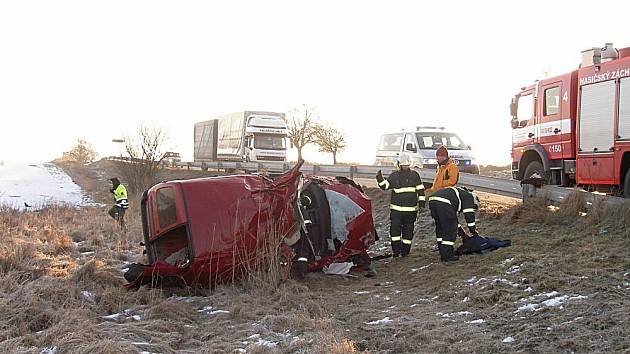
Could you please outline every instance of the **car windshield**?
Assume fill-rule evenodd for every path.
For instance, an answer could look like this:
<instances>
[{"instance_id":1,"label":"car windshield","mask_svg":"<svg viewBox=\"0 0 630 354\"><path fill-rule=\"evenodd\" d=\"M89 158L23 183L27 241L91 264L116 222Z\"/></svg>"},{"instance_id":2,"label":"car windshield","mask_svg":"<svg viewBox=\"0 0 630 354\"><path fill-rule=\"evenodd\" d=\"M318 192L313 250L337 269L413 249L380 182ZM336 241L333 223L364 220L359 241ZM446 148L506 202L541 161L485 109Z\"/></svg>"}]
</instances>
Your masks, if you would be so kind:
<instances>
[{"instance_id":1,"label":"car windshield","mask_svg":"<svg viewBox=\"0 0 630 354\"><path fill-rule=\"evenodd\" d=\"M286 149L285 140L283 136L276 135L270 134L258 134L254 136L254 148L261 149L278 150L282 150Z\"/></svg>"},{"instance_id":2,"label":"car windshield","mask_svg":"<svg viewBox=\"0 0 630 354\"><path fill-rule=\"evenodd\" d=\"M421 149L428 149L435 150L443 145L450 150L465 150L469 148L465 145L461 139L455 134L451 133L437 132L423 132L421 133L416 133L418 142Z\"/></svg>"}]
</instances>

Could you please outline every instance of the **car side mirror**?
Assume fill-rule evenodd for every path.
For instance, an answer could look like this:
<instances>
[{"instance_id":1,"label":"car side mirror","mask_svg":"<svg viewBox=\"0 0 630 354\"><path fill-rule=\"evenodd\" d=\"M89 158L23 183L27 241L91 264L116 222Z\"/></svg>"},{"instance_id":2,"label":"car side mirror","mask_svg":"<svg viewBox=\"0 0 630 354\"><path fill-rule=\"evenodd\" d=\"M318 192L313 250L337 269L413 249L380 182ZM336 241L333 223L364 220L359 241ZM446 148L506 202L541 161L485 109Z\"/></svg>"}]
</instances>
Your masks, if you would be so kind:
<instances>
[{"instance_id":1,"label":"car side mirror","mask_svg":"<svg viewBox=\"0 0 630 354\"><path fill-rule=\"evenodd\" d=\"M417 152L417 150L412 143L407 143L405 147L405 150L415 152Z\"/></svg>"}]
</instances>

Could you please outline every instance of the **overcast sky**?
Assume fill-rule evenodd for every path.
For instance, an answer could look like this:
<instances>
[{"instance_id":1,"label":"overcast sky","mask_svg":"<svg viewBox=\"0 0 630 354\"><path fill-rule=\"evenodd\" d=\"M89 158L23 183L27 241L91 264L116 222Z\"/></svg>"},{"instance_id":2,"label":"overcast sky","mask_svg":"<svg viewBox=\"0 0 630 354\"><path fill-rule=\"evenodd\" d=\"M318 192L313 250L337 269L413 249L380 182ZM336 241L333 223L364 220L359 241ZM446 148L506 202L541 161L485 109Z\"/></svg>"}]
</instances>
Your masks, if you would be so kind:
<instances>
[{"instance_id":1,"label":"overcast sky","mask_svg":"<svg viewBox=\"0 0 630 354\"><path fill-rule=\"evenodd\" d=\"M0 160L51 160L71 148L79 137L90 141L103 156L116 151L111 139L134 132L140 122L151 122L169 131L170 147L192 160L192 135L194 122L241 110L266 110L284 112L303 103L317 107L321 120L333 122L347 134L349 145L339 161L373 163L380 134L418 125L443 125L457 132L475 151L480 163L507 164L510 160L509 101L519 88L549 74L560 74L578 68L581 50L611 42L618 48L630 46L630 33L624 19L630 9L628 1L503 1L499 2L457 1L426 2L414 1L285 1L235 1L211 2L116 1L99 2L83 1L0 1ZM329 163L329 157L307 150L306 159Z\"/></svg>"}]
</instances>

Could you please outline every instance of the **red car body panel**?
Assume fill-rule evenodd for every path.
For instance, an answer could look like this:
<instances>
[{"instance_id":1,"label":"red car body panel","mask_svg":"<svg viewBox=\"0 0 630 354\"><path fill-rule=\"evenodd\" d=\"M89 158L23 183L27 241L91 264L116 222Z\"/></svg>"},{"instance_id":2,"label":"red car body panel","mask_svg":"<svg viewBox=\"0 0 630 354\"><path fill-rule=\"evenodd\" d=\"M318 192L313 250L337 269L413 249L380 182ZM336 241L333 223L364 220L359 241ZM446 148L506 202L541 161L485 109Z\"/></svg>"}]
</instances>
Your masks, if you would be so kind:
<instances>
[{"instance_id":1,"label":"red car body panel","mask_svg":"<svg viewBox=\"0 0 630 354\"><path fill-rule=\"evenodd\" d=\"M308 271L317 271L334 262L346 261L358 255L368 259L367 250L376 239L370 199L353 185L341 183L334 178L320 177L303 177L299 171L301 164L297 164L293 169L274 180L258 175L242 175L171 181L158 184L146 191L142 201L142 212L146 251L149 265L135 264L132 272L128 271L125 276L130 283L125 286L132 288L143 284L159 282L175 282L181 284L206 286L235 280L256 264L258 248L271 234L283 240L293 239L305 230L298 203L298 198L300 183L315 183L321 188L341 193L360 206L363 212L347 224L348 236L338 251L333 255L312 259L308 264ZM289 265L296 252L284 242L280 242L277 251L283 264ZM288 275L288 265L284 270Z\"/></svg>"}]
</instances>

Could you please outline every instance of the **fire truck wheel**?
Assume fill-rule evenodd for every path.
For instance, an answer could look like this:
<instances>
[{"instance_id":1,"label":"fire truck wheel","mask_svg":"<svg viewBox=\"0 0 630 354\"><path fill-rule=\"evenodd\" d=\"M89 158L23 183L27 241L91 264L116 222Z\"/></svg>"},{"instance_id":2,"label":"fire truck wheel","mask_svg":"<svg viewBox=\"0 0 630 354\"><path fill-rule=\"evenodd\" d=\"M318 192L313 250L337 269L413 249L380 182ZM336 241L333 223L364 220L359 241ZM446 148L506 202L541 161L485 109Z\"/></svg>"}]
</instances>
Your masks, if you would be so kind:
<instances>
[{"instance_id":1,"label":"fire truck wheel","mask_svg":"<svg viewBox=\"0 0 630 354\"><path fill-rule=\"evenodd\" d=\"M630 171L629 169L626 173L623 186L624 190L624 195L623 193L624 198L630 198Z\"/></svg>"},{"instance_id":2,"label":"fire truck wheel","mask_svg":"<svg viewBox=\"0 0 630 354\"><path fill-rule=\"evenodd\" d=\"M527 166L524 174L523 179L525 179L529 178L536 173L542 177L546 184L547 182L548 184L548 177L543 168L543 166L541 162L537 161L531 161Z\"/></svg>"}]
</instances>

